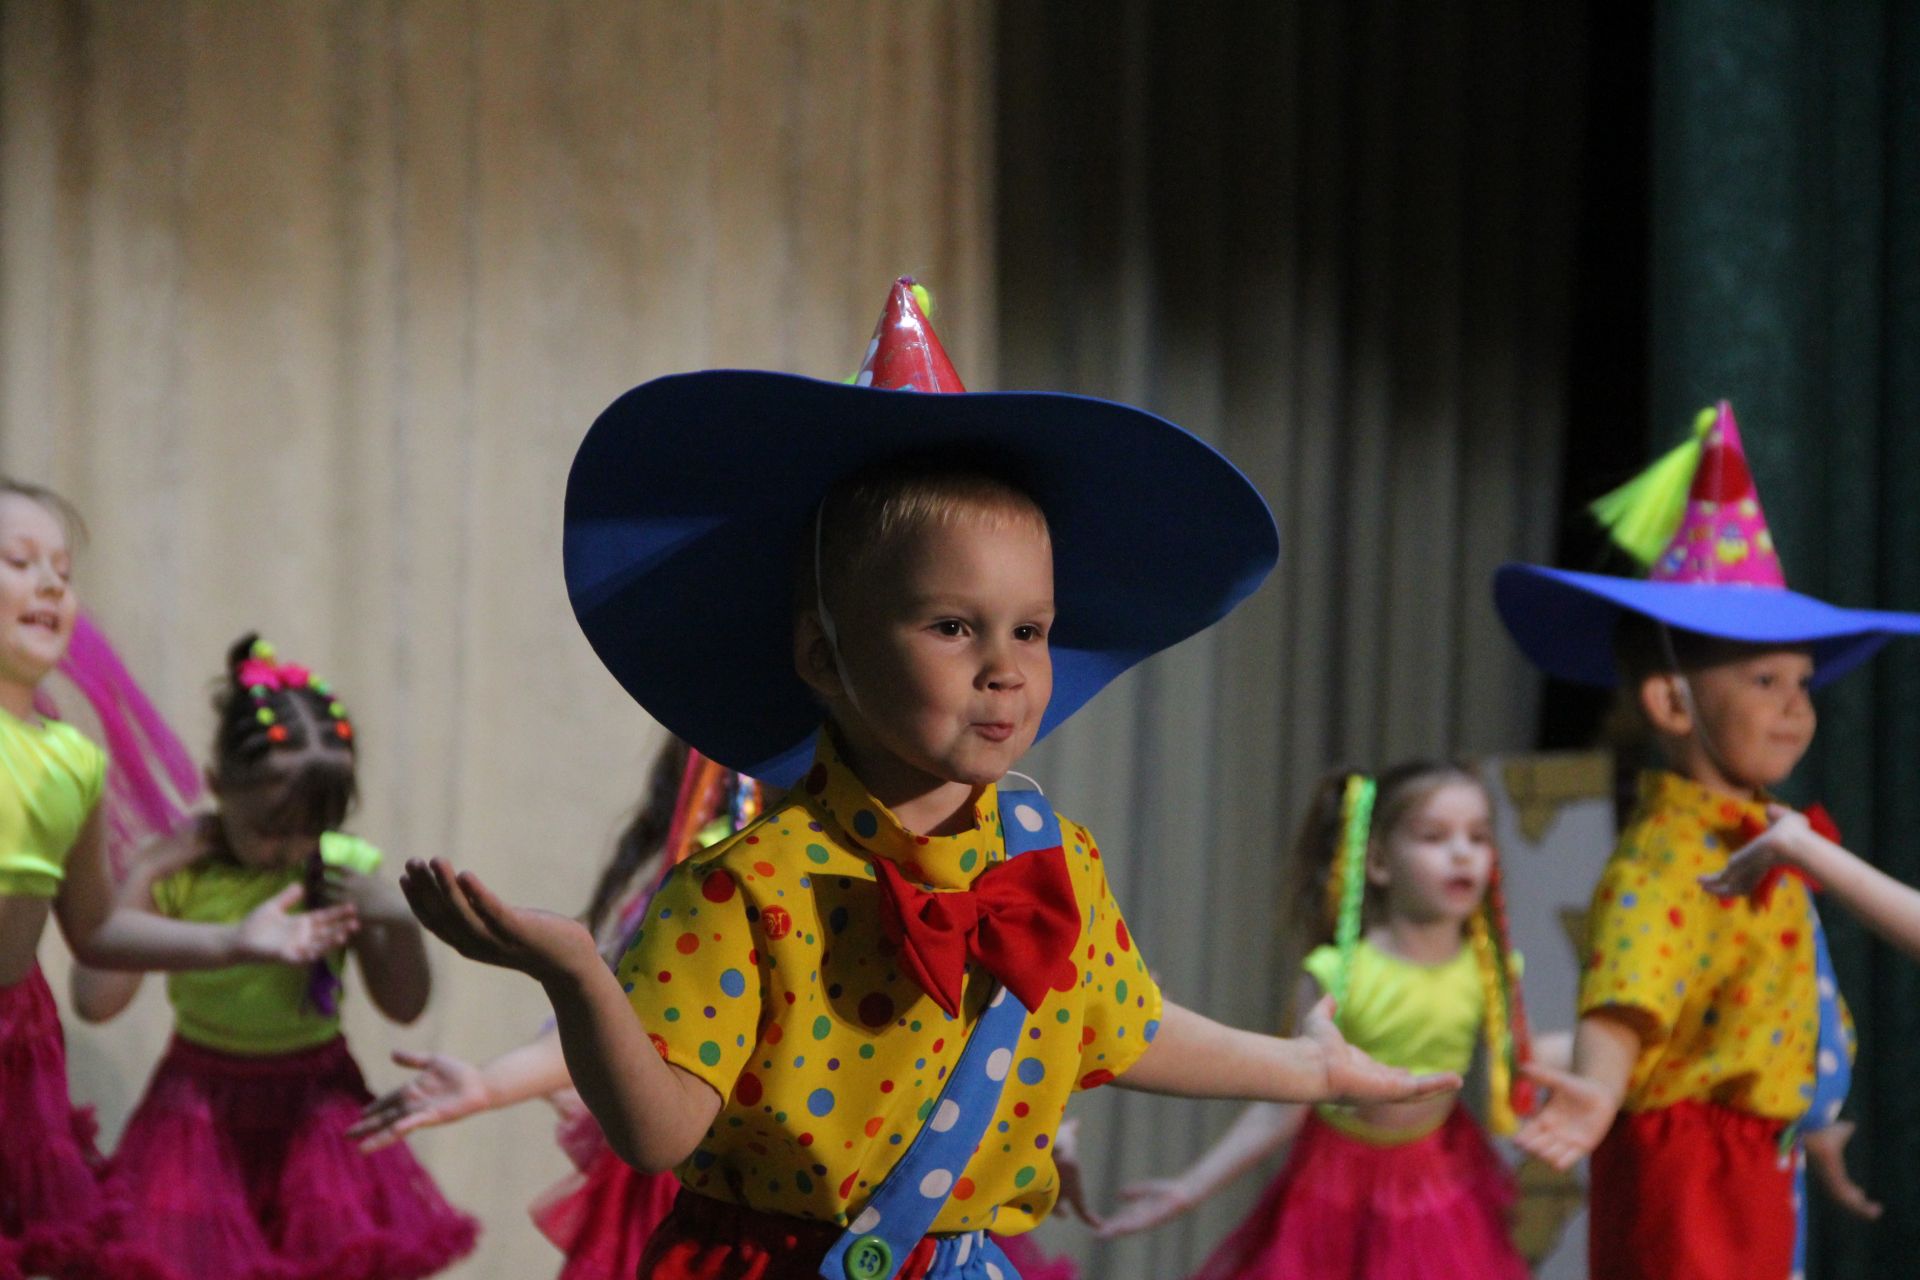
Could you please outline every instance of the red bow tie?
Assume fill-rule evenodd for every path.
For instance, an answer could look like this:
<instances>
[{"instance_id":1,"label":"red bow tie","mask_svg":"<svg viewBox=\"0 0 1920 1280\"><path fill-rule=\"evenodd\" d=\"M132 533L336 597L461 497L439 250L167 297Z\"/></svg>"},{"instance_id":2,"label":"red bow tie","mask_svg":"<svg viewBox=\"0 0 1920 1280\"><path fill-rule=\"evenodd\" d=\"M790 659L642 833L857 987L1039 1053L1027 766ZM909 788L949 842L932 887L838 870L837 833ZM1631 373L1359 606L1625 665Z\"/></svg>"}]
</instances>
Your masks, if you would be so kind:
<instances>
[{"instance_id":1,"label":"red bow tie","mask_svg":"<svg viewBox=\"0 0 1920 1280\"><path fill-rule=\"evenodd\" d=\"M1069 956L1079 934L1079 912L1062 848L1057 847L1025 853L982 872L970 890L934 893L913 885L884 857L873 858L883 902L882 919L887 936L898 948L902 967L950 1016L958 1016L967 962L977 962L1001 982L1030 1011L1037 1009L1051 986L1069 990L1078 976Z\"/></svg>"},{"instance_id":2,"label":"red bow tie","mask_svg":"<svg viewBox=\"0 0 1920 1280\"><path fill-rule=\"evenodd\" d=\"M1765 875L1750 897L1757 908L1764 909L1769 905L1772 894L1785 877L1791 876L1802 881L1811 893L1821 891L1818 882L1801 870L1776 863ZM1801 811L1813 831L1837 844L1842 842L1838 827L1822 804L1815 802ZM1736 847L1742 847L1765 832L1768 825L1748 814L1743 817L1738 829Z\"/></svg>"}]
</instances>

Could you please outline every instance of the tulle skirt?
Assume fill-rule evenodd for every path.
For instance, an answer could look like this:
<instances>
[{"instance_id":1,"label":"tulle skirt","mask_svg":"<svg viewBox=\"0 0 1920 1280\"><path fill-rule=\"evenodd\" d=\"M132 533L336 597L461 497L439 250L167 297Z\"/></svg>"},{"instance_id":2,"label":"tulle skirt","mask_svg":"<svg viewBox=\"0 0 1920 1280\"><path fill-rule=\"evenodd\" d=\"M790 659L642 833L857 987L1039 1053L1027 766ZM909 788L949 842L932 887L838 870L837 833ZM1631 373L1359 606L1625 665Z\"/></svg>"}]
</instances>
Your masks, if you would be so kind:
<instances>
[{"instance_id":1,"label":"tulle skirt","mask_svg":"<svg viewBox=\"0 0 1920 1280\"><path fill-rule=\"evenodd\" d=\"M21 982L0 989L0 1280L18 1280L23 1274L77 1277L89 1275L113 1217L99 1183L100 1158L94 1144L95 1127L91 1111L73 1108L69 1097L63 1034L49 986L37 965Z\"/></svg>"},{"instance_id":2,"label":"tulle skirt","mask_svg":"<svg viewBox=\"0 0 1920 1280\"><path fill-rule=\"evenodd\" d=\"M530 1209L535 1225L565 1255L560 1280L634 1280L645 1245L679 1194L679 1182L671 1173L645 1174L630 1167L613 1152L592 1115L584 1113L561 1121L557 1138L576 1166L576 1172L541 1196Z\"/></svg>"},{"instance_id":3,"label":"tulle skirt","mask_svg":"<svg viewBox=\"0 0 1920 1280\"><path fill-rule=\"evenodd\" d=\"M450 1207L403 1142L366 1154L345 1133L371 1095L341 1038L311 1050L256 1058L219 1053L175 1039L158 1067L110 1165L107 1188L132 1206L126 1238L149 1257L165 1260L154 1280L412 1280L438 1272L471 1250L478 1232L474 1220Z\"/></svg>"},{"instance_id":4,"label":"tulle skirt","mask_svg":"<svg viewBox=\"0 0 1920 1280\"><path fill-rule=\"evenodd\" d=\"M1283 1168L1251 1213L1202 1265L1194 1280L1526 1280L1529 1271L1508 1237L1515 1192L1512 1176L1467 1112L1458 1106L1438 1129L1414 1141L1382 1146L1345 1134L1310 1112Z\"/></svg>"}]
</instances>

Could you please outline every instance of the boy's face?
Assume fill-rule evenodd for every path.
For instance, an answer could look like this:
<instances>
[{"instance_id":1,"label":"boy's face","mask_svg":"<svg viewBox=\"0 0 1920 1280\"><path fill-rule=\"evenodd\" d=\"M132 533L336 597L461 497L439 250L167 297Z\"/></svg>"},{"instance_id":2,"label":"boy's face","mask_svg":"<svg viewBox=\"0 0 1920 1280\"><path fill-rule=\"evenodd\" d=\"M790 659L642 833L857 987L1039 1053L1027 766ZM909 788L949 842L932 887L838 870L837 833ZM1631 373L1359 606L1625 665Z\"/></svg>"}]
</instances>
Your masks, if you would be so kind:
<instances>
[{"instance_id":1,"label":"boy's face","mask_svg":"<svg viewBox=\"0 0 1920 1280\"><path fill-rule=\"evenodd\" d=\"M837 622L848 695L834 672L814 681L831 703L836 724L862 768L888 770L895 784L913 779L981 786L998 780L1032 745L1051 695L1052 675L1048 636L1054 619L1052 547L1044 529L1025 519L961 518L946 526L933 525L903 537L897 547L879 557L862 581L841 593L849 602Z\"/></svg>"},{"instance_id":2,"label":"boy's face","mask_svg":"<svg viewBox=\"0 0 1920 1280\"><path fill-rule=\"evenodd\" d=\"M1709 785L1719 782L1741 790L1772 789L1787 778L1810 746L1817 718L1809 695L1815 663L1805 648L1747 648L1743 651L1689 673L1691 735L1698 747L1686 772Z\"/></svg>"}]
</instances>

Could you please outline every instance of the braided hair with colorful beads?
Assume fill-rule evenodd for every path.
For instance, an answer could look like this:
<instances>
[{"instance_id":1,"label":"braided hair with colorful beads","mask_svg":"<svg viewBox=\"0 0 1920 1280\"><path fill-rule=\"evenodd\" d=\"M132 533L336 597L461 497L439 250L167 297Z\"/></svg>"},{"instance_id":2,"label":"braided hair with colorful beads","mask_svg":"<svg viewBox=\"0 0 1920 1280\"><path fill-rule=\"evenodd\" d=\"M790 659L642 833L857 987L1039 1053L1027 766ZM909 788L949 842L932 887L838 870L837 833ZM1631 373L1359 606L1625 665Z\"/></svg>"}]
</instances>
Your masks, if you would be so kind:
<instances>
[{"instance_id":1,"label":"braided hair with colorful beads","mask_svg":"<svg viewBox=\"0 0 1920 1280\"><path fill-rule=\"evenodd\" d=\"M276 798L263 819L267 831L292 835L315 835L340 827L357 799L355 734L352 721L328 682L304 667L280 661L273 645L251 631L232 644L227 656L227 675L214 696L217 723L210 776L216 791L229 794L272 786ZM307 998L317 1011L330 1015L337 1006L339 980L323 957L312 968ZM324 867L317 850L308 859L302 904L311 909L327 904L328 891Z\"/></svg>"},{"instance_id":2,"label":"braided hair with colorful beads","mask_svg":"<svg viewBox=\"0 0 1920 1280\"><path fill-rule=\"evenodd\" d=\"M1375 778L1344 768L1326 775L1318 785L1295 847L1295 867L1306 880L1295 914L1307 939L1336 946L1340 959L1331 990L1337 1005L1344 999L1354 952L1367 924L1385 916L1384 872L1379 870L1386 838L1444 784L1462 782L1484 790L1484 782L1470 765L1422 760L1399 764ZM1508 1133L1532 1107L1532 1085L1519 1071L1531 1058L1531 1043L1521 986L1510 938L1498 850L1490 860L1485 895L1465 923L1484 997L1483 1031L1489 1082L1489 1125L1495 1132Z\"/></svg>"}]
</instances>

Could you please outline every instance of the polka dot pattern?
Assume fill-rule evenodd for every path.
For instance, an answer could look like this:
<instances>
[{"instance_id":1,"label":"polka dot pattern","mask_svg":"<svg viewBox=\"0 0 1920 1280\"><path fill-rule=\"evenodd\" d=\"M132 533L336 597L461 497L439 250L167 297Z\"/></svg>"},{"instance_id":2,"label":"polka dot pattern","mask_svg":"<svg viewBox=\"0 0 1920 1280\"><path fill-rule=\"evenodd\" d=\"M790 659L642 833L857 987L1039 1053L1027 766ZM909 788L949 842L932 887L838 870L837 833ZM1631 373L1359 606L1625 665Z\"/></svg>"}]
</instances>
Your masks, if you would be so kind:
<instances>
[{"instance_id":1,"label":"polka dot pattern","mask_svg":"<svg viewBox=\"0 0 1920 1280\"><path fill-rule=\"evenodd\" d=\"M985 975L970 975L959 1019L949 1019L895 964L878 919L872 857L889 857L914 881L934 891L963 888L1005 856L997 792L982 795L974 830L928 839L909 834L834 758L828 745L806 783L741 836L698 854L667 878L619 971L633 1006L665 1058L711 1084L727 1102L680 1177L701 1194L844 1225L856 1218L925 1122L954 1124L934 1109L992 989ZM1084 829L1063 819L1060 836L1084 926L1072 960L999 1067L1004 1089L984 1140L962 1169L949 1166L951 1194L932 1229L960 1233L987 1226L1020 1232L1046 1216L1059 1192L1050 1138L1071 1092L1112 1080L1144 1051L1160 1016L1160 994L1109 890L1098 850ZM683 954L677 943L687 933L700 945ZM1023 824L1008 804L1009 827Z\"/></svg>"},{"instance_id":2,"label":"polka dot pattern","mask_svg":"<svg viewBox=\"0 0 1920 1280\"><path fill-rule=\"evenodd\" d=\"M1753 1114L1789 1121L1802 1115L1813 1085L1820 999L1811 900L1799 880L1783 879L1764 909L1743 901L1721 903L1698 886L1698 876L1718 869L1754 823L1765 825L1764 807L1732 801L1670 772L1643 775L1638 805L1594 891L1579 1003L1582 1014L1610 1006L1630 1007L1659 1027L1661 1038L1640 1056L1629 1085L1626 1107L1643 1110L1709 1097Z\"/></svg>"}]
</instances>

